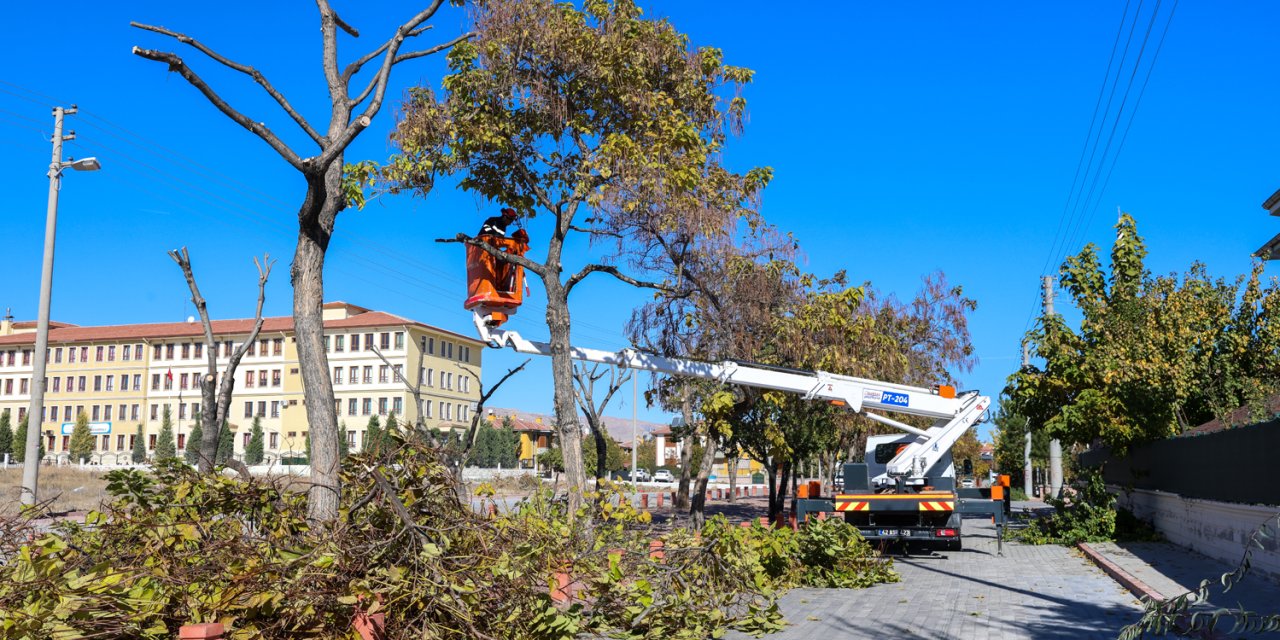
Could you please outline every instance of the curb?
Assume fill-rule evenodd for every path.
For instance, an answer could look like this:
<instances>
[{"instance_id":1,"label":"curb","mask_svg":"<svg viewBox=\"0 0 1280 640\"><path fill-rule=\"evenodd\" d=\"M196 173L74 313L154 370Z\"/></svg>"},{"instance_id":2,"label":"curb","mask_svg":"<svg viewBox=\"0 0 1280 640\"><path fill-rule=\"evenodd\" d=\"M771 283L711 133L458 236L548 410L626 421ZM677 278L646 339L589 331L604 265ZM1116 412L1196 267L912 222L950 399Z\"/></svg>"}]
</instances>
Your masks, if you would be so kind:
<instances>
[{"instance_id":1,"label":"curb","mask_svg":"<svg viewBox=\"0 0 1280 640\"><path fill-rule=\"evenodd\" d=\"M1107 558L1101 553L1086 543L1079 543L1077 546L1084 554L1088 558L1129 592L1139 599L1146 598L1153 600L1165 600L1164 596L1153 588L1123 569Z\"/></svg>"}]
</instances>

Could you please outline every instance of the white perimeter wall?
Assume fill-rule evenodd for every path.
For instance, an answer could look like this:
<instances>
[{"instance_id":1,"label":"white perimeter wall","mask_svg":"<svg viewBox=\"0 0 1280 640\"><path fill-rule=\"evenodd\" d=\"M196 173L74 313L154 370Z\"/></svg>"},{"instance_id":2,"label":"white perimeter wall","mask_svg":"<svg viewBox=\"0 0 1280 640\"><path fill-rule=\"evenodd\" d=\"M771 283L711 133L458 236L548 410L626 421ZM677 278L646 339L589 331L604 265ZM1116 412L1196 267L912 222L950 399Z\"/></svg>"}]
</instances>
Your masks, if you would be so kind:
<instances>
[{"instance_id":1,"label":"white perimeter wall","mask_svg":"<svg viewBox=\"0 0 1280 640\"><path fill-rule=\"evenodd\" d=\"M1188 498L1165 492L1136 489L1129 493L1118 491L1119 505L1127 508L1140 518L1149 521L1171 542L1194 550L1206 556L1228 563L1233 567L1241 560L1247 541L1258 526L1277 515L1280 506L1246 505ZM1254 548L1252 559L1252 571L1265 573L1274 579L1280 579L1280 539L1272 537L1261 541L1264 549Z\"/></svg>"}]
</instances>

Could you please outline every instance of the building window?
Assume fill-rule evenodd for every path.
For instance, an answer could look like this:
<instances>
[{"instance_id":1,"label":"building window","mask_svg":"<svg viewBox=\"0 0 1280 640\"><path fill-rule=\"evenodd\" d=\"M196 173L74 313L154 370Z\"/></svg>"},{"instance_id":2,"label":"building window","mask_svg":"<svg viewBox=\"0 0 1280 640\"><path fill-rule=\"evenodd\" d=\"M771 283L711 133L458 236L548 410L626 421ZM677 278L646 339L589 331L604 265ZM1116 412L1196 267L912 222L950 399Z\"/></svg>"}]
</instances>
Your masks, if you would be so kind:
<instances>
[{"instance_id":1,"label":"building window","mask_svg":"<svg viewBox=\"0 0 1280 640\"><path fill-rule=\"evenodd\" d=\"M230 339L223 342L223 350L222 357L227 358L231 356L233 349L233 343Z\"/></svg>"},{"instance_id":2,"label":"building window","mask_svg":"<svg viewBox=\"0 0 1280 640\"><path fill-rule=\"evenodd\" d=\"M131 361L131 352L132 346L126 345L121 348L122 361Z\"/></svg>"},{"instance_id":3,"label":"building window","mask_svg":"<svg viewBox=\"0 0 1280 640\"><path fill-rule=\"evenodd\" d=\"M272 371L272 387L281 387L281 377L282 371L278 369Z\"/></svg>"},{"instance_id":4,"label":"building window","mask_svg":"<svg viewBox=\"0 0 1280 640\"><path fill-rule=\"evenodd\" d=\"M420 352L424 354L427 352L427 336L420 336Z\"/></svg>"},{"instance_id":5,"label":"building window","mask_svg":"<svg viewBox=\"0 0 1280 640\"><path fill-rule=\"evenodd\" d=\"M108 375L105 381L105 391L114 391L114 376Z\"/></svg>"},{"instance_id":6,"label":"building window","mask_svg":"<svg viewBox=\"0 0 1280 640\"><path fill-rule=\"evenodd\" d=\"M163 390L172 390L173 386L173 378L171 370L167 371L163 380Z\"/></svg>"},{"instance_id":7,"label":"building window","mask_svg":"<svg viewBox=\"0 0 1280 640\"><path fill-rule=\"evenodd\" d=\"M100 420L101 411L99 405L93 405L91 408L91 416L90 421L96 422Z\"/></svg>"},{"instance_id":8,"label":"building window","mask_svg":"<svg viewBox=\"0 0 1280 640\"><path fill-rule=\"evenodd\" d=\"M279 418L280 402L278 401L271 401L271 407L270 418Z\"/></svg>"},{"instance_id":9,"label":"building window","mask_svg":"<svg viewBox=\"0 0 1280 640\"><path fill-rule=\"evenodd\" d=\"M13 379L5 379L4 394L7 395L12 395L13 391Z\"/></svg>"},{"instance_id":10,"label":"building window","mask_svg":"<svg viewBox=\"0 0 1280 640\"><path fill-rule=\"evenodd\" d=\"M269 448L275 450L273 449L278 449L278 439L279 433L274 431L269 433Z\"/></svg>"},{"instance_id":11,"label":"building window","mask_svg":"<svg viewBox=\"0 0 1280 640\"><path fill-rule=\"evenodd\" d=\"M190 359L191 353L191 343L185 343L181 345L181 358L185 360L186 359Z\"/></svg>"},{"instance_id":12,"label":"building window","mask_svg":"<svg viewBox=\"0 0 1280 640\"><path fill-rule=\"evenodd\" d=\"M149 434L148 439L148 450L154 450L156 446L157 434Z\"/></svg>"},{"instance_id":13,"label":"building window","mask_svg":"<svg viewBox=\"0 0 1280 640\"><path fill-rule=\"evenodd\" d=\"M426 375L425 382L426 386L430 387L434 387L434 370L430 368L426 370Z\"/></svg>"},{"instance_id":14,"label":"building window","mask_svg":"<svg viewBox=\"0 0 1280 640\"><path fill-rule=\"evenodd\" d=\"M403 414L403 397L395 397L392 401L392 411L398 415Z\"/></svg>"},{"instance_id":15,"label":"building window","mask_svg":"<svg viewBox=\"0 0 1280 640\"><path fill-rule=\"evenodd\" d=\"M196 343L194 346L194 358L199 359L203 357L203 347L204 347L203 343Z\"/></svg>"},{"instance_id":16,"label":"building window","mask_svg":"<svg viewBox=\"0 0 1280 640\"><path fill-rule=\"evenodd\" d=\"M244 418L253 418L253 403L250 401L246 401L244 404Z\"/></svg>"},{"instance_id":17,"label":"building window","mask_svg":"<svg viewBox=\"0 0 1280 640\"><path fill-rule=\"evenodd\" d=\"M264 388L267 387L267 382L268 370L260 370L258 373L258 380L259 386Z\"/></svg>"},{"instance_id":18,"label":"building window","mask_svg":"<svg viewBox=\"0 0 1280 640\"><path fill-rule=\"evenodd\" d=\"M61 347L54 349L54 363L62 363L62 357L63 349Z\"/></svg>"},{"instance_id":19,"label":"building window","mask_svg":"<svg viewBox=\"0 0 1280 640\"><path fill-rule=\"evenodd\" d=\"M134 374L133 379L132 390L137 391L141 390L141 374Z\"/></svg>"},{"instance_id":20,"label":"building window","mask_svg":"<svg viewBox=\"0 0 1280 640\"><path fill-rule=\"evenodd\" d=\"M372 384L372 366L365 366L363 369L363 382L366 384Z\"/></svg>"},{"instance_id":21,"label":"building window","mask_svg":"<svg viewBox=\"0 0 1280 640\"><path fill-rule=\"evenodd\" d=\"M335 352L343 352L345 349L345 335L334 335L335 345Z\"/></svg>"},{"instance_id":22,"label":"building window","mask_svg":"<svg viewBox=\"0 0 1280 640\"><path fill-rule=\"evenodd\" d=\"M250 370L246 370L245 375L245 384L246 388L250 388L254 387L254 383L255 379L254 372Z\"/></svg>"},{"instance_id":23,"label":"building window","mask_svg":"<svg viewBox=\"0 0 1280 640\"><path fill-rule=\"evenodd\" d=\"M382 332L379 337L379 348L384 351L390 349L390 332Z\"/></svg>"},{"instance_id":24,"label":"building window","mask_svg":"<svg viewBox=\"0 0 1280 640\"><path fill-rule=\"evenodd\" d=\"M350 384L358 384L358 367L353 366L349 368L349 378L348 380Z\"/></svg>"},{"instance_id":25,"label":"building window","mask_svg":"<svg viewBox=\"0 0 1280 640\"><path fill-rule=\"evenodd\" d=\"M458 414L459 420L464 422L468 420L468 409L467 405L459 404L458 407Z\"/></svg>"},{"instance_id":26,"label":"building window","mask_svg":"<svg viewBox=\"0 0 1280 640\"><path fill-rule=\"evenodd\" d=\"M177 448L181 450L181 449L185 449L186 441L186 434L179 433L177 436Z\"/></svg>"},{"instance_id":27,"label":"building window","mask_svg":"<svg viewBox=\"0 0 1280 640\"><path fill-rule=\"evenodd\" d=\"M402 373L403 373L403 369L402 365L394 365L392 368L395 382L403 382L404 379Z\"/></svg>"},{"instance_id":28,"label":"building window","mask_svg":"<svg viewBox=\"0 0 1280 640\"><path fill-rule=\"evenodd\" d=\"M162 360L162 353L163 345L158 344L153 346L153 353L152 360Z\"/></svg>"},{"instance_id":29,"label":"building window","mask_svg":"<svg viewBox=\"0 0 1280 640\"><path fill-rule=\"evenodd\" d=\"M166 344L165 347L165 360L174 360L175 345L173 344Z\"/></svg>"},{"instance_id":30,"label":"building window","mask_svg":"<svg viewBox=\"0 0 1280 640\"><path fill-rule=\"evenodd\" d=\"M178 408L178 419L185 419L187 410L187 403L179 403Z\"/></svg>"},{"instance_id":31,"label":"building window","mask_svg":"<svg viewBox=\"0 0 1280 640\"><path fill-rule=\"evenodd\" d=\"M246 344L248 344L248 348L245 355L251 357L256 355L256 343L251 341Z\"/></svg>"},{"instance_id":32,"label":"building window","mask_svg":"<svg viewBox=\"0 0 1280 640\"><path fill-rule=\"evenodd\" d=\"M442 420L452 420L452 404L443 402L442 401L441 406Z\"/></svg>"},{"instance_id":33,"label":"building window","mask_svg":"<svg viewBox=\"0 0 1280 640\"><path fill-rule=\"evenodd\" d=\"M103 410L103 420L108 422L112 420L112 405L104 405Z\"/></svg>"},{"instance_id":34,"label":"building window","mask_svg":"<svg viewBox=\"0 0 1280 640\"><path fill-rule=\"evenodd\" d=\"M54 405L49 408L49 412L50 416L49 421L57 422L59 418L59 406Z\"/></svg>"},{"instance_id":35,"label":"building window","mask_svg":"<svg viewBox=\"0 0 1280 640\"><path fill-rule=\"evenodd\" d=\"M61 378L55 377L52 380L52 385L51 392L55 393L60 391L61 383Z\"/></svg>"},{"instance_id":36,"label":"building window","mask_svg":"<svg viewBox=\"0 0 1280 640\"><path fill-rule=\"evenodd\" d=\"M68 350L68 363L74 363L77 361L76 354L76 348L71 346ZM8 365L13 367L14 363L14 352L10 351L8 354Z\"/></svg>"},{"instance_id":37,"label":"building window","mask_svg":"<svg viewBox=\"0 0 1280 640\"><path fill-rule=\"evenodd\" d=\"M260 339L260 355L267 358L268 354L269 339Z\"/></svg>"},{"instance_id":38,"label":"building window","mask_svg":"<svg viewBox=\"0 0 1280 640\"><path fill-rule=\"evenodd\" d=\"M30 378L24 378L20 380L20 394L28 394L29 389Z\"/></svg>"},{"instance_id":39,"label":"building window","mask_svg":"<svg viewBox=\"0 0 1280 640\"><path fill-rule=\"evenodd\" d=\"M333 371L333 378L334 384L341 384L344 382L343 373L343 367L335 367Z\"/></svg>"},{"instance_id":40,"label":"building window","mask_svg":"<svg viewBox=\"0 0 1280 640\"><path fill-rule=\"evenodd\" d=\"M364 346L364 350L369 351L374 351L374 335L376 334L370 333L365 334Z\"/></svg>"},{"instance_id":41,"label":"building window","mask_svg":"<svg viewBox=\"0 0 1280 640\"><path fill-rule=\"evenodd\" d=\"M120 391L129 391L129 376L126 374L121 374L120 379Z\"/></svg>"},{"instance_id":42,"label":"building window","mask_svg":"<svg viewBox=\"0 0 1280 640\"><path fill-rule=\"evenodd\" d=\"M259 401L257 409L258 409L258 414L257 412L258 417L266 417L266 401Z\"/></svg>"},{"instance_id":43,"label":"building window","mask_svg":"<svg viewBox=\"0 0 1280 640\"><path fill-rule=\"evenodd\" d=\"M151 390L159 390L160 384L160 374L153 374L152 379L151 386Z\"/></svg>"},{"instance_id":44,"label":"building window","mask_svg":"<svg viewBox=\"0 0 1280 640\"><path fill-rule=\"evenodd\" d=\"M378 378L380 383L387 383L389 379L389 372L390 368L385 364L379 366L379 374Z\"/></svg>"},{"instance_id":45,"label":"building window","mask_svg":"<svg viewBox=\"0 0 1280 640\"><path fill-rule=\"evenodd\" d=\"M180 376L180 389L185 390L189 388L189 373L181 373Z\"/></svg>"},{"instance_id":46,"label":"building window","mask_svg":"<svg viewBox=\"0 0 1280 640\"><path fill-rule=\"evenodd\" d=\"M127 405L121 403L118 407L118 411L117 415L119 420L123 421L127 419Z\"/></svg>"},{"instance_id":47,"label":"building window","mask_svg":"<svg viewBox=\"0 0 1280 640\"><path fill-rule=\"evenodd\" d=\"M130 419L134 421L139 420L140 412L140 404L132 404L130 411Z\"/></svg>"},{"instance_id":48,"label":"building window","mask_svg":"<svg viewBox=\"0 0 1280 640\"><path fill-rule=\"evenodd\" d=\"M125 435L121 434L117 434L116 450L120 451L124 449L125 439Z\"/></svg>"},{"instance_id":49,"label":"building window","mask_svg":"<svg viewBox=\"0 0 1280 640\"><path fill-rule=\"evenodd\" d=\"M404 350L404 342L405 336L404 332L395 332L395 350Z\"/></svg>"},{"instance_id":50,"label":"building window","mask_svg":"<svg viewBox=\"0 0 1280 640\"><path fill-rule=\"evenodd\" d=\"M200 410L200 403L192 403L191 406L192 418L199 418Z\"/></svg>"},{"instance_id":51,"label":"building window","mask_svg":"<svg viewBox=\"0 0 1280 640\"><path fill-rule=\"evenodd\" d=\"M150 420L154 420L158 419L159 411L159 404L150 404Z\"/></svg>"},{"instance_id":52,"label":"building window","mask_svg":"<svg viewBox=\"0 0 1280 640\"><path fill-rule=\"evenodd\" d=\"M272 342L272 351L273 355L278 356L282 355L283 339L281 338L275 338Z\"/></svg>"},{"instance_id":53,"label":"building window","mask_svg":"<svg viewBox=\"0 0 1280 640\"><path fill-rule=\"evenodd\" d=\"M347 443L349 448L354 448L356 443L356 431L350 429L347 433Z\"/></svg>"},{"instance_id":54,"label":"building window","mask_svg":"<svg viewBox=\"0 0 1280 640\"><path fill-rule=\"evenodd\" d=\"M424 401L424 414L426 418L432 418L432 406L433 402L430 400Z\"/></svg>"},{"instance_id":55,"label":"building window","mask_svg":"<svg viewBox=\"0 0 1280 640\"><path fill-rule=\"evenodd\" d=\"M353 416L357 415L358 407L358 400L354 398L348 400L348 415Z\"/></svg>"},{"instance_id":56,"label":"building window","mask_svg":"<svg viewBox=\"0 0 1280 640\"><path fill-rule=\"evenodd\" d=\"M93 390L96 392L102 391L102 376L98 375L94 376Z\"/></svg>"},{"instance_id":57,"label":"building window","mask_svg":"<svg viewBox=\"0 0 1280 640\"><path fill-rule=\"evenodd\" d=\"M372 409L372 402L371 398L363 398L362 401L362 415L371 415Z\"/></svg>"},{"instance_id":58,"label":"building window","mask_svg":"<svg viewBox=\"0 0 1280 640\"><path fill-rule=\"evenodd\" d=\"M379 415L386 415L388 407L388 399L384 397L378 399L378 411Z\"/></svg>"}]
</instances>

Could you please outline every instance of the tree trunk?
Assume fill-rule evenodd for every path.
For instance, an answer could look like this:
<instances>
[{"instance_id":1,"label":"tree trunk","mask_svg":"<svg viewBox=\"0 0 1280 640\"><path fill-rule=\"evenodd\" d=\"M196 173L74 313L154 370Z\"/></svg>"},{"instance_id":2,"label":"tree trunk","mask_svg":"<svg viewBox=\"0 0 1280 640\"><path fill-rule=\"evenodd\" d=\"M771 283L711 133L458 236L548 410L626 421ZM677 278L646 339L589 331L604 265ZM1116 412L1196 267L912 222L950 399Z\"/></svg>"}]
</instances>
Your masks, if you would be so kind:
<instances>
[{"instance_id":1,"label":"tree trunk","mask_svg":"<svg viewBox=\"0 0 1280 640\"><path fill-rule=\"evenodd\" d=\"M705 504L708 481L711 471L714 465L714 460L717 447L717 443L714 437L707 435L704 447L704 454L698 472L696 484L696 490L690 501L690 513L694 527L700 530L705 520Z\"/></svg>"},{"instance_id":2,"label":"tree trunk","mask_svg":"<svg viewBox=\"0 0 1280 640\"><path fill-rule=\"evenodd\" d=\"M729 492L728 501L732 503L736 501L735 492L736 492L738 471L739 462L739 458L736 451L729 451L726 456L726 468L729 478Z\"/></svg>"},{"instance_id":3,"label":"tree trunk","mask_svg":"<svg viewBox=\"0 0 1280 640\"><path fill-rule=\"evenodd\" d=\"M693 471L691 465L695 438L691 434L684 437L684 445L681 449L680 471L678 489L672 506L676 509L689 509L689 497L690 483ZM685 384L682 389L681 412L686 430L692 428L692 396L689 385Z\"/></svg>"},{"instance_id":4,"label":"tree trunk","mask_svg":"<svg viewBox=\"0 0 1280 640\"><path fill-rule=\"evenodd\" d=\"M201 399L203 404L200 418L202 431L201 440L198 444L198 457L197 466L199 471L204 474L213 473L217 447L220 435L218 417L219 413L216 397L216 377L207 374L200 376Z\"/></svg>"},{"instance_id":5,"label":"tree trunk","mask_svg":"<svg viewBox=\"0 0 1280 640\"><path fill-rule=\"evenodd\" d=\"M570 319L566 295L557 272L544 279L547 292L546 320L549 328L554 394L553 398L557 430L560 437L564 472L566 477L569 513L574 515L581 504L582 493L586 478L581 451L581 429L578 421L573 382L573 363L570 351Z\"/></svg>"},{"instance_id":6,"label":"tree trunk","mask_svg":"<svg viewBox=\"0 0 1280 640\"><path fill-rule=\"evenodd\" d=\"M331 522L337 519L340 493L339 474L339 439L333 392L323 340L323 270L325 256L337 215L343 204L341 189L343 160L341 155L320 175L307 175L307 195L299 213L299 235L291 272L294 291L293 309L294 325L311 448L311 483L308 513L312 521Z\"/></svg>"},{"instance_id":7,"label":"tree trunk","mask_svg":"<svg viewBox=\"0 0 1280 640\"><path fill-rule=\"evenodd\" d=\"M595 476L597 480L601 480L605 478L607 473L607 443L603 431L603 425L599 424L598 419L591 426L597 457L597 463L595 471ZM596 486L599 487L598 481Z\"/></svg>"}]
</instances>

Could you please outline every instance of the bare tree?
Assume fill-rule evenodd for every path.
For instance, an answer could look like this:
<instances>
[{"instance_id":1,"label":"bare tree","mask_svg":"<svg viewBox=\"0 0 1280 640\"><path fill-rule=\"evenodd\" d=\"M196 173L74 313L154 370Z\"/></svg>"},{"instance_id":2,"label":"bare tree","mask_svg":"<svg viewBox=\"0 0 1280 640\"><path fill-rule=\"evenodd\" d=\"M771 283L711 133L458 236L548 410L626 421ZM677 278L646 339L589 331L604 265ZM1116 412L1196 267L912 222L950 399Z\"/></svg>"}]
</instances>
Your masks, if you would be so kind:
<instances>
[{"instance_id":1,"label":"bare tree","mask_svg":"<svg viewBox=\"0 0 1280 640\"><path fill-rule=\"evenodd\" d=\"M223 114L264 141L305 178L306 193L297 215L299 234L290 274L294 289L293 314L306 409L312 441L312 486L309 497L309 514L314 521L329 522L338 517L339 481L339 440L333 390L323 343L323 265L337 216L348 204L348 191L344 182L344 151L369 125L382 106L392 68L399 63L440 52L474 35L469 32L430 48L401 53L403 43L431 29L422 25L436 13L445 0L435 0L398 27L390 38L341 69L338 64L337 30L358 38L359 32L341 19L326 0L317 0L322 40L322 66L331 106L327 128L317 130L257 68L230 60L198 40L166 28L132 22L131 26L174 38L204 54L217 63L253 78L319 148L309 156L294 150L262 121L255 120L230 105L175 53L133 47L134 55L166 64L169 70L180 74ZM369 61L379 60L377 71L362 85L353 85L353 80Z\"/></svg>"},{"instance_id":2,"label":"bare tree","mask_svg":"<svg viewBox=\"0 0 1280 640\"><path fill-rule=\"evenodd\" d=\"M601 364L594 364L589 371L584 363L573 366L573 375L577 388L576 399L586 418L593 437L597 455L597 467L594 474L597 480L605 478L607 470L607 442L601 414L608 405L615 392L631 379L634 374L631 370L620 372L616 367L608 367L601 371ZM608 374L604 396L598 404L592 400L596 383L603 379ZM633 442L633 447L638 444Z\"/></svg>"},{"instance_id":3,"label":"bare tree","mask_svg":"<svg viewBox=\"0 0 1280 640\"><path fill-rule=\"evenodd\" d=\"M258 296L253 325L247 336L229 355L227 365L223 371L221 383L217 383L217 361L218 344L215 339L211 320L208 313L206 301L200 293L186 246L167 253L178 264L186 280L203 327L207 369L206 374L199 379L203 409L201 416L202 437L198 447L198 468L203 473L213 472L221 430L225 426L234 388L238 365L250 345L254 344L263 324L263 307L265 299L265 288L274 262L266 253L260 262L256 256L253 260L258 272ZM247 476L249 472L237 461L230 459L229 464Z\"/></svg>"},{"instance_id":4,"label":"bare tree","mask_svg":"<svg viewBox=\"0 0 1280 640\"><path fill-rule=\"evenodd\" d=\"M526 367L531 359L527 359L517 367L511 369L491 387L486 390L482 383L479 375L473 370L460 364L456 366L471 374L476 380L481 394L464 440L464 446L458 461L458 469L463 468L476 442L479 426L483 418L484 406L492 396L507 380Z\"/></svg>"}]
</instances>

